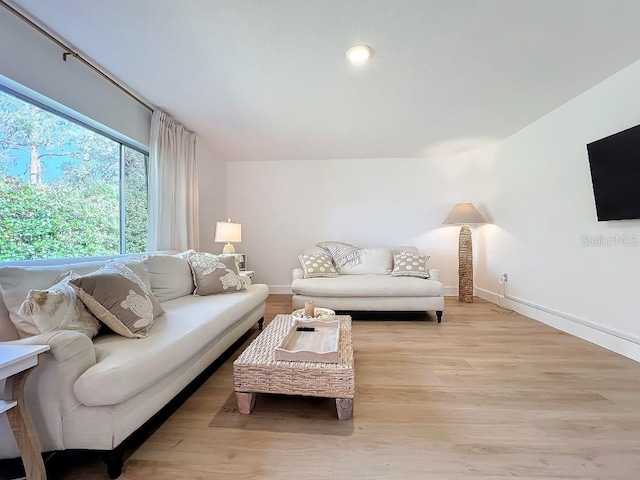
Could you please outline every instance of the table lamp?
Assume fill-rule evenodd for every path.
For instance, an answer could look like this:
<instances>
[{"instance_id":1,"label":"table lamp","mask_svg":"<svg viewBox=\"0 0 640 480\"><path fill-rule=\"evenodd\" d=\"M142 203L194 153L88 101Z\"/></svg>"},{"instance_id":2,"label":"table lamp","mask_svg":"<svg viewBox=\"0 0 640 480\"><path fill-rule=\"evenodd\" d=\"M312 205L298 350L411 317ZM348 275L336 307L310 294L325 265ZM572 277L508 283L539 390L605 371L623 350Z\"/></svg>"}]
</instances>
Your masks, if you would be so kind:
<instances>
[{"instance_id":1,"label":"table lamp","mask_svg":"<svg viewBox=\"0 0 640 480\"><path fill-rule=\"evenodd\" d=\"M473 283L473 264L472 239L469 224L479 224L486 223L485 219L471 202L461 202L456 204L442 224L462 225L460 230L458 255L459 261L459 302L472 303L474 290Z\"/></svg>"},{"instance_id":2,"label":"table lamp","mask_svg":"<svg viewBox=\"0 0 640 480\"><path fill-rule=\"evenodd\" d=\"M241 224L232 222L229 218L227 221L219 221L216 225L215 239L214 241L219 243L226 242L222 252L225 254L231 254L235 253L235 249L231 242L241 242Z\"/></svg>"}]
</instances>

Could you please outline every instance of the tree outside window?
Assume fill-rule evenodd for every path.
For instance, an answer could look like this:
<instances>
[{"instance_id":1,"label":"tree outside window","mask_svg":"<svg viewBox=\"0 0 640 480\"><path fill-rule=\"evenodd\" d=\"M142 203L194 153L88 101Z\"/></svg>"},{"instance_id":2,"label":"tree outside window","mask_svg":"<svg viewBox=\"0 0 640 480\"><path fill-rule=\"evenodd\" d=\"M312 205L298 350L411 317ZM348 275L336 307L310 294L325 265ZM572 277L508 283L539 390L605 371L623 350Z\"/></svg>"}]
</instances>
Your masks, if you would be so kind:
<instances>
[{"instance_id":1,"label":"tree outside window","mask_svg":"<svg viewBox=\"0 0 640 480\"><path fill-rule=\"evenodd\" d=\"M0 90L0 261L92 256L145 251L147 242L147 155L133 148L6 92Z\"/></svg>"}]
</instances>

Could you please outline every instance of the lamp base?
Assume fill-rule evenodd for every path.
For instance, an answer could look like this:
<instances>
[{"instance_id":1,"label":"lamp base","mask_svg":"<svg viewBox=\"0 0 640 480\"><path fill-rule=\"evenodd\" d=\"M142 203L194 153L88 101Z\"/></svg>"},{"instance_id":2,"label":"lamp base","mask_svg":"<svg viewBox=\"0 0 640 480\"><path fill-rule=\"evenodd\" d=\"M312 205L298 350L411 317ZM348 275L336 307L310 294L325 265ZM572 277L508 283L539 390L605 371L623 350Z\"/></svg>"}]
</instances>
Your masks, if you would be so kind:
<instances>
[{"instance_id":1,"label":"lamp base","mask_svg":"<svg viewBox=\"0 0 640 480\"><path fill-rule=\"evenodd\" d=\"M229 242L225 244L225 245L222 252L224 254L231 254L235 253L235 249L233 245Z\"/></svg>"},{"instance_id":2,"label":"lamp base","mask_svg":"<svg viewBox=\"0 0 640 480\"><path fill-rule=\"evenodd\" d=\"M474 291L473 278L473 265L472 240L470 228L466 225L463 225L460 230L459 241L459 302L473 303L473 295Z\"/></svg>"}]
</instances>

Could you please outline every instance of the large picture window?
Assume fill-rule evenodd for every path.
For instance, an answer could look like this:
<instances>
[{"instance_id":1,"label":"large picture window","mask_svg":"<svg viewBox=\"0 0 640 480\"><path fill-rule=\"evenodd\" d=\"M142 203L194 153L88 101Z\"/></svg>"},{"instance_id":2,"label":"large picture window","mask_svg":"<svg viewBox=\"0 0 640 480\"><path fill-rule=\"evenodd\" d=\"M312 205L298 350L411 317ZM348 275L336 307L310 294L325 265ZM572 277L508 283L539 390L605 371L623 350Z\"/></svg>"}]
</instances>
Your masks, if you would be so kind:
<instances>
[{"instance_id":1,"label":"large picture window","mask_svg":"<svg viewBox=\"0 0 640 480\"><path fill-rule=\"evenodd\" d=\"M147 153L133 147L6 91L0 89L0 261L92 256L146 251L147 243Z\"/></svg>"}]
</instances>

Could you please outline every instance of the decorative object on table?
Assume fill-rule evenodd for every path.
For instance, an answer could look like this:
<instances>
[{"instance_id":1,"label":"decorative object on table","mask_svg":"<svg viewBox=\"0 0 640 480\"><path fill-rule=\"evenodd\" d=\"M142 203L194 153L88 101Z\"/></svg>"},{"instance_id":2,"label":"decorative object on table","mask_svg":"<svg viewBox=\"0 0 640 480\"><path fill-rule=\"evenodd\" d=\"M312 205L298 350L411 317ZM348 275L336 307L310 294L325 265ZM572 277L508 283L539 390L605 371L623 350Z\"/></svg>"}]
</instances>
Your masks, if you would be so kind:
<instances>
[{"instance_id":1,"label":"decorative object on table","mask_svg":"<svg viewBox=\"0 0 640 480\"><path fill-rule=\"evenodd\" d=\"M239 254L240 259L239 257L237 264L238 268L240 271L244 271L247 270L247 259L245 254Z\"/></svg>"},{"instance_id":2,"label":"decorative object on table","mask_svg":"<svg viewBox=\"0 0 640 480\"><path fill-rule=\"evenodd\" d=\"M307 300L306 302L305 300L304 315L307 317L313 317L315 316L314 311L314 301L312 300Z\"/></svg>"},{"instance_id":3,"label":"decorative object on table","mask_svg":"<svg viewBox=\"0 0 640 480\"><path fill-rule=\"evenodd\" d=\"M223 249L223 254L231 254L235 253L235 249L231 242L240 243L241 241L241 224L239 223L231 222L231 218L226 221L219 221L216 225L215 239L214 241L218 243L226 243Z\"/></svg>"},{"instance_id":4,"label":"decorative object on table","mask_svg":"<svg viewBox=\"0 0 640 480\"><path fill-rule=\"evenodd\" d=\"M298 309L292 312L292 317L297 320L306 320L313 319L318 320L327 319L335 316L335 311L331 310L331 309L315 307L312 311L307 312L306 303L304 308ZM313 303L313 301L310 302Z\"/></svg>"},{"instance_id":5,"label":"decorative object on table","mask_svg":"<svg viewBox=\"0 0 640 480\"><path fill-rule=\"evenodd\" d=\"M459 249L458 253L459 261L459 302L472 303L474 290L473 283L473 263L472 240L469 224L481 224L486 223L485 219L472 203L468 202L457 203L442 224L462 225L460 230L459 239Z\"/></svg>"}]
</instances>

